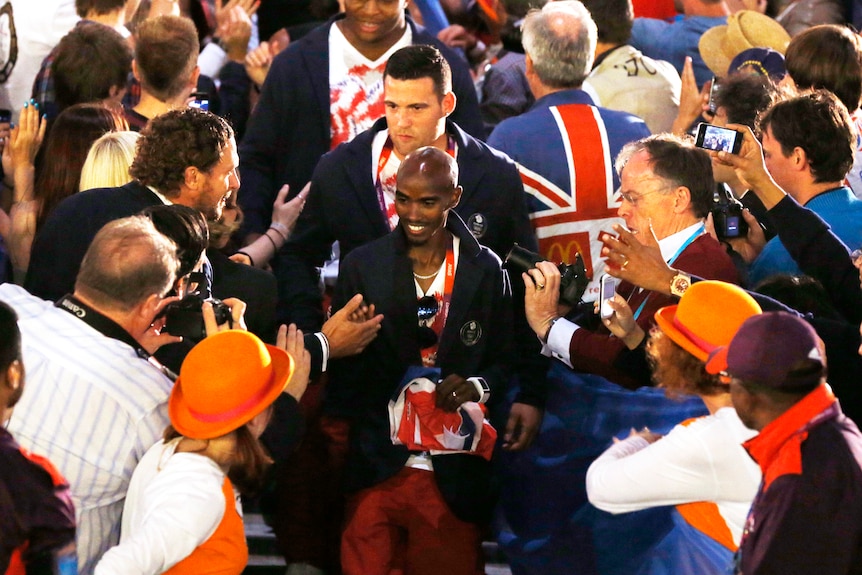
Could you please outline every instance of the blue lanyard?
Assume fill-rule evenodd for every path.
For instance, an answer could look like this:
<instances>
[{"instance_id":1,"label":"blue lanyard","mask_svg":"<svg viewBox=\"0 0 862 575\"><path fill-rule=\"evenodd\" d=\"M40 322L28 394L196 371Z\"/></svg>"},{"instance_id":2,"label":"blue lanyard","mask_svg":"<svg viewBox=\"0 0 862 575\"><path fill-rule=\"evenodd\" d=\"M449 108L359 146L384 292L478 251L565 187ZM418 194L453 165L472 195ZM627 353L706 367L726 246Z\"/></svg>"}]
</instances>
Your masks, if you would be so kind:
<instances>
[{"instance_id":1,"label":"blue lanyard","mask_svg":"<svg viewBox=\"0 0 862 575\"><path fill-rule=\"evenodd\" d=\"M667 262L669 266L672 265L685 249L697 239L705 230L705 227L703 224L685 241L671 258ZM648 299L652 292L650 292L644 299L633 316L636 321L643 310Z\"/></svg>"}]
</instances>

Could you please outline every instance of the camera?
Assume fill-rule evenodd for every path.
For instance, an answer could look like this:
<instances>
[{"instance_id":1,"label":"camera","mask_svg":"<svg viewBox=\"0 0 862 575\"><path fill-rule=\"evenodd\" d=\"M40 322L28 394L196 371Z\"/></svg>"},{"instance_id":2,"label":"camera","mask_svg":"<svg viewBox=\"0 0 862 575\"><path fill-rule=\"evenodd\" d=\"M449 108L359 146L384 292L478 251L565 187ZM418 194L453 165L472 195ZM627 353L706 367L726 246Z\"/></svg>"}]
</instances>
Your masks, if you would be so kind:
<instances>
[{"instance_id":1,"label":"camera","mask_svg":"<svg viewBox=\"0 0 862 575\"><path fill-rule=\"evenodd\" d=\"M732 194L727 184L717 182L711 211L715 230L719 240L731 239L741 237L746 237L748 232L748 226L742 215L743 206Z\"/></svg>"},{"instance_id":2,"label":"camera","mask_svg":"<svg viewBox=\"0 0 862 575\"><path fill-rule=\"evenodd\" d=\"M577 252L574 264L561 263L557 265L561 275L559 302L574 308L580 301L589 281L581 254ZM504 261L503 268L521 273L525 273L536 267L536 263L546 259L537 254L521 247L516 243L509 251Z\"/></svg>"},{"instance_id":3,"label":"camera","mask_svg":"<svg viewBox=\"0 0 862 575\"><path fill-rule=\"evenodd\" d=\"M196 292L187 295L179 301L168 304L164 309L165 325L161 330L175 336L180 336L193 342L198 342L206 337L206 330L202 313L202 304L207 301L211 303L215 315L216 323L220 325L227 322L232 326L231 308L219 299L211 297L203 297L201 293Z\"/></svg>"}]
</instances>

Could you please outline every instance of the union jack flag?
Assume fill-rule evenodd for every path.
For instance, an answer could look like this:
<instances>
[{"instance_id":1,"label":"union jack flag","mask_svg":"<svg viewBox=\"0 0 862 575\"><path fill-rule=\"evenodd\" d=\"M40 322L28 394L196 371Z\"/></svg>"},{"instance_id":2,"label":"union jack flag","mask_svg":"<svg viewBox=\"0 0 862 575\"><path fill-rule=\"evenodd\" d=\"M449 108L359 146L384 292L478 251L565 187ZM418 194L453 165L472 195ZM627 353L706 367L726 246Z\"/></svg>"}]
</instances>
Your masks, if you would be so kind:
<instances>
[{"instance_id":1,"label":"union jack flag","mask_svg":"<svg viewBox=\"0 0 862 575\"><path fill-rule=\"evenodd\" d=\"M530 195L530 215L538 240L541 254L551 262L573 262L576 252L581 253L591 280L583 299L589 302L598 297L598 281L604 271L604 262L600 260L601 243L598 239L603 232L614 234L611 224L624 222L616 214L620 204L606 128L597 108L583 104L568 104L549 108L559 130L565 152L568 169L568 186L564 189L523 165L518 165L525 192Z\"/></svg>"}]
</instances>

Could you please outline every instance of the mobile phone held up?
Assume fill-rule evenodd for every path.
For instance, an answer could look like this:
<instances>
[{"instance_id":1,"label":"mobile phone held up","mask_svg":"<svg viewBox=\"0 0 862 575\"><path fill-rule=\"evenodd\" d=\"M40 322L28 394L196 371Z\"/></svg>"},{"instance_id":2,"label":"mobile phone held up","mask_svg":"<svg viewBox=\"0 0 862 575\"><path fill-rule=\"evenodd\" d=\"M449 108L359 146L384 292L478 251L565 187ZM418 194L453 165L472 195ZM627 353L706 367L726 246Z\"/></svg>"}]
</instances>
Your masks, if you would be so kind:
<instances>
[{"instance_id":1,"label":"mobile phone held up","mask_svg":"<svg viewBox=\"0 0 862 575\"><path fill-rule=\"evenodd\" d=\"M716 151L724 151L733 154L738 154L741 148L743 138L743 134L735 130L701 122L698 127L695 145L704 149Z\"/></svg>"},{"instance_id":2,"label":"mobile phone held up","mask_svg":"<svg viewBox=\"0 0 862 575\"><path fill-rule=\"evenodd\" d=\"M208 93L204 92L194 92L192 95L193 101L188 105L191 107L200 109L205 111L209 111L209 97Z\"/></svg>"},{"instance_id":3,"label":"mobile phone held up","mask_svg":"<svg viewBox=\"0 0 862 575\"><path fill-rule=\"evenodd\" d=\"M614 298L616 287L616 278L608 274L602 276L600 283L600 318L605 319L609 318L615 313L608 303L608 301Z\"/></svg>"},{"instance_id":4,"label":"mobile phone held up","mask_svg":"<svg viewBox=\"0 0 862 575\"><path fill-rule=\"evenodd\" d=\"M717 107L715 101L715 95L719 87L717 78L713 76L713 77L710 83L710 87L708 101L708 112L712 115L716 114Z\"/></svg>"}]
</instances>

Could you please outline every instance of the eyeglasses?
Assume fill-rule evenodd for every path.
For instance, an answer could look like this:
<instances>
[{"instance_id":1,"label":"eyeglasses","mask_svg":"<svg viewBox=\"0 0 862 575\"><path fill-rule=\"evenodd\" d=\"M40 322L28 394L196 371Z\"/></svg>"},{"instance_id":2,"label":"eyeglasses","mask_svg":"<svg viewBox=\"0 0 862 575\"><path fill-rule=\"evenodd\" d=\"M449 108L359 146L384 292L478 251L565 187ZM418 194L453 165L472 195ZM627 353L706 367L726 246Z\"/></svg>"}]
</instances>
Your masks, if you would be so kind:
<instances>
[{"instance_id":1,"label":"eyeglasses","mask_svg":"<svg viewBox=\"0 0 862 575\"><path fill-rule=\"evenodd\" d=\"M643 197L654 193L663 192L669 189L668 187L663 187L658 189L634 195L630 193L625 192L620 192L621 198L630 204L634 207L636 207L639 200Z\"/></svg>"},{"instance_id":2,"label":"eyeglasses","mask_svg":"<svg viewBox=\"0 0 862 575\"><path fill-rule=\"evenodd\" d=\"M435 296L425 295L417 301L417 316L420 323L431 320L439 311L439 303ZM437 333L431 328L425 325L418 326L418 338L421 350L434 346L438 340Z\"/></svg>"}]
</instances>

